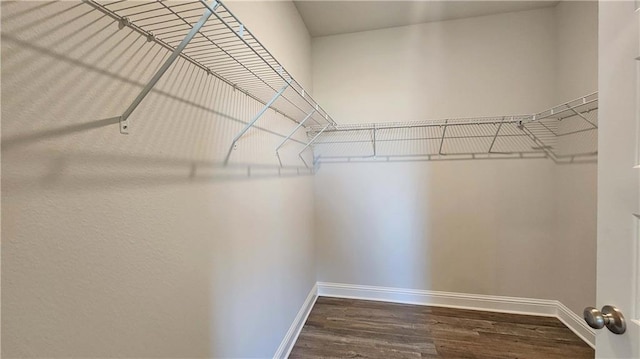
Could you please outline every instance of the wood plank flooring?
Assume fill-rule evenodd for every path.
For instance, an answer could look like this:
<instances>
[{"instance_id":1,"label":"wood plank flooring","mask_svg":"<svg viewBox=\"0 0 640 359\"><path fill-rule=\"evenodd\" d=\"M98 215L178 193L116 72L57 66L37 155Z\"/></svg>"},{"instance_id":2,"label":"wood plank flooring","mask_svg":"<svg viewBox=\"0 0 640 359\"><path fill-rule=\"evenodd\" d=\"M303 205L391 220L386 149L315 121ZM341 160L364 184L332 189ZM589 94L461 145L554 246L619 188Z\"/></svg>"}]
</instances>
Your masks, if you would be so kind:
<instances>
[{"instance_id":1,"label":"wood plank flooring","mask_svg":"<svg viewBox=\"0 0 640 359\"><path fill-rule=\"evenodd\" d=\"M412 305L398 304L359 300L319 297L308 318L291 353L289 358L382 358L386 359L403 358L497 358L542 358L546 359L561 358L565 359L594 358L594 351L558 320L553 318Z\"/></svg>"}]
</instances>

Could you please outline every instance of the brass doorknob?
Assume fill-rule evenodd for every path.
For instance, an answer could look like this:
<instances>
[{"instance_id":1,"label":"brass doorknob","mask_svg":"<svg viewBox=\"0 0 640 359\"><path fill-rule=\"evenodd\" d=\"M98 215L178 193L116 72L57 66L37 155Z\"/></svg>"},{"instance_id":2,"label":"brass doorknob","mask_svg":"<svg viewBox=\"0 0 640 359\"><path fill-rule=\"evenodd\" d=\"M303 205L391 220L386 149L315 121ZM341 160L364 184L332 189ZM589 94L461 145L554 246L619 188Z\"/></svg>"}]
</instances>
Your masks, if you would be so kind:
<instances>
[{"instance_id":1,"label":"brass doorknob","mask_svg":"<svg viewBox=\"0 0 640 359\"><path fill-rule=\"evenodd\" d=\"M626 322L620 310L613 306L607 305L602 308L602 312L595 307L588 307L584 309L583 315L585 320L589 326L595 329L600 329L605 326L612 332L616 334L623 334L626 330Z\"/></svg>"}]
</instances>

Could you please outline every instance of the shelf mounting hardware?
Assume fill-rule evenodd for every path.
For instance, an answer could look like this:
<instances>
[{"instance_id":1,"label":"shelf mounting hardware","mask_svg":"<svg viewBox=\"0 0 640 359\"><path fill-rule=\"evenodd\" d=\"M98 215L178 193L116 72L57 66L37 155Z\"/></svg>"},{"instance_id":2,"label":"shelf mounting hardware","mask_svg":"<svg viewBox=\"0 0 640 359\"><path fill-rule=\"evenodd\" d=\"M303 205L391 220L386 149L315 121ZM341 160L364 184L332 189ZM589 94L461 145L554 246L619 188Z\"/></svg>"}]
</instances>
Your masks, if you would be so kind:
<instances>
[{"instance_id":1,"label":"shelf mounting hardware","mask_svg":"<svg viewBox=\"0 0 640 359\"><path fill-rule=\"evenodd\" d=\"M127 17L122 17L119 21L118 25L119 29L122 29L129 26L130 24L130 19Z\"/></svg>"},{"instance_id":2,"label":"shelf mounting hardware","mask_svg":"<svg viewBox=\"0 0 640 359\"><path fill-rule=\"evenodd\" d=\"M315 141L331 124L332 123L328 123L325 127L312 138L304 147L299 153L298 155L307 168L309 168L309 166L306 162L302 156L302 154L308 147L312 145Z\"/></svg>"},{"instance_id":3,"label":"shelf mounting hardware","mask_svg":"<svg viewBox=\"0 0 640 359\"><path fill-rule=\"evenodd\" d=\"M236 146L238 141L257 121L273 104L284 92L290 85L292 80L290 78L286 83L272 98L268 103L264 105L257 115L244 127L242 131L235 136L232 142L224 161L224 165L227 165L232 152Z\"/></svg>"},{"instance_id":4,"label":"shelf mounting hardware","mask_svg":"<svg viewBox=\"0 0 640 359\"><path fill-rule=\"evenodd\" d=\"M217 0L212 0L212 8L206 7L204 12L200 19L192 28L182 41L160 68L146 85L140 93L126 110L120 118L120 132L123 134L128 134L130 126L128 119L133 112L174 62L179 57L181 53L206 22L213 13L219 4Z\"/></svg>"},{"instance_id":5,"label":"shelf mounting hardware","mask_svg":"<svg viewBox=\"0 0 640 359\"><path fill-rule=\"evenodd\" d=\"M291 132L277 147L275 152L279 162L281 168L283 165L281 159L279 155L279 150L291 137L299 128L303 126L306 121L317 111L317 107L316 109L314 109L308 114L306 116Z\"/></svg>"}]
</instances>

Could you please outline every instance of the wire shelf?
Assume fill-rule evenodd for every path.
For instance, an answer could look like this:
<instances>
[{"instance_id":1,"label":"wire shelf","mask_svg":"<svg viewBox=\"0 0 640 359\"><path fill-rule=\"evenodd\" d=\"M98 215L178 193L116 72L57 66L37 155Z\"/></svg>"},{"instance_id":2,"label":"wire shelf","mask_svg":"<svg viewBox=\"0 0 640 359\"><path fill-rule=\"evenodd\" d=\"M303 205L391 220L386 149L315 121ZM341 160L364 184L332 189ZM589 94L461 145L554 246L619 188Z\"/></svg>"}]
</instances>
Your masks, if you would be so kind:
<instances>
[{"instance_id":1,"label":"wire shelf","mask_svg":"<svg viewBox=\"0 0 640 359\"><path fill-rule=\"evenodd\" d=\"M313 138L317 137L313 145L316 162L397 161L509 158L549 158L557 163L588 162L595 161L597 157L598 100L596 92L580 98L532 115L520 115L432 120L413 122L401 122L337 125L323 131L320 126L311 126L308 130L308 137Z\"/></svg>"},{"instance_id":2,"label":"wire shelf","mask_svg":"<svg viewBox=\"0 0 640 359\"><path fill-rule=\"evenodd\" d=\"M128 27L173 52L170 57L120 118L121 132L128 133L128 117L159 79L177 56L181 57L262 104L263 108L233 140L224 162L226 166L237 142L255 123L266 110L270 108L299 124L276 149L276 155L282 167L282 162L278 151L301 126L306 128L309 141L298 155L305 165L310 167L301 154L310 147L314 153L314 165L320 162L472 159L481 158L550 158L557 163L595 160L597 155L597 92L532 115L515 115L491 117L461 118L412 122L338 125L220 0L151 0L143 2L120 0L83 0L88 4L117 20L121 28Z\"/></svg>"},{"instance_id":3,"label":"wire shelf","mask_svg":"<svg viewBox=\"0 0 640 359\"><path fill-rule=\"evenodd\" d=\"M263 104L267 105L280 90L283 94L268 106L297 123L311 113L308 124L336 124L328 114L304 89L226 6L221 1L189 0L172 1L168 0L158 0L141 2L123 1L107 1L85 0L86 2L120 22L121 27L129 27L173 52L207 10L213 13L198 30L194 37L181 52L180 56Z\"/></svg>"}]
</instances>

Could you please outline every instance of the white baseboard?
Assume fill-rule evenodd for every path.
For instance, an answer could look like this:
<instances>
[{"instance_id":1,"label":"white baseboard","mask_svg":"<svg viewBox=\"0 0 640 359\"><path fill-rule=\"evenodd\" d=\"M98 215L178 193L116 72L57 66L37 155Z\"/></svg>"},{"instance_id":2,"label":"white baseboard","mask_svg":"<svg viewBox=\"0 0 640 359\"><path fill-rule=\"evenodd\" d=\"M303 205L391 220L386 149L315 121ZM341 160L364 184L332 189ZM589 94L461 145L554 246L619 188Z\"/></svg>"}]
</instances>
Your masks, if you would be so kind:
<instances>
[{"instance_id":1,"label":"white baseboard","mask_svg":"<svg viewBox=\"0 0 640 359\"><path fill-rule=\"evenodd\" d=\"M302 306L298 312L284 338L273 356L278 359L288 357L312 309L318 296L318 288L316 283L309 293Z\"/></svg>"},{"instance_id":2,"label":"white baseboard","mask_svg":"<svg viewBox=\"0 0 640 359\"><path fill-rule=\"evenodd\" d=\"M587 326L582 319L557 300L550 300L510 297L469 294L434 291L395 288L334 283L317 282L318 296L347 298L433 306L520 314L556 317L591 347L595 349L595 332Z\"/></svg>"},{"instance_id":3,"label":"white baseboard","mask_svg":"<svg viewBox=\"0 0 640 359\"><path fill-rule=\"evenodd\" d=\"M590 346L595 349L595 331L587 325L584 319L572 311L561 302L557 301L557 313L556 317L586 343Z\"/></svg>"}]
</instances>

